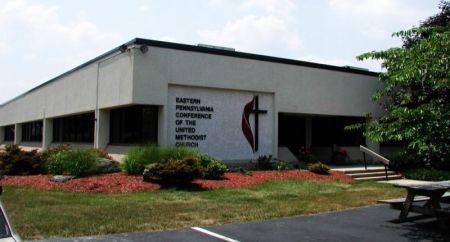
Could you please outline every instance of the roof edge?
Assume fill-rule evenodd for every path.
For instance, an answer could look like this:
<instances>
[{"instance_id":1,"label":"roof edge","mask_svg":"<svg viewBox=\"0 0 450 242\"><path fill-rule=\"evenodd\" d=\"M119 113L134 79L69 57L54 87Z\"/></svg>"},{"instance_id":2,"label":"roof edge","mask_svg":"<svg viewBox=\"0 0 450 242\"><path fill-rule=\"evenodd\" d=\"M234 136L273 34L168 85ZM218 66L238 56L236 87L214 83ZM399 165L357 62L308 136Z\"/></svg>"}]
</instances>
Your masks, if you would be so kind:
<instances>
[{"instance_id":1,"label":"roof edge","mask_svg":"<svg viewBox=\"0 0 450 242\"><path fill-rule=\"evenodd\" d=\"M139 38L135 38L127 42L88 61L45 82L11 99L1 104L0 103L0 108L36 90L59 79L98 61L114 53L118 52L123 45L127 46L135 44L136 45L143 45L187 51L204 53L225 56L256 60L284 64L308 67L313 68L329 70L377 77L380 73L369 71L350 68L304 61L284 58L270 56L250 53L234 51L222 49L217 49L199 46L184 44L161 41Z\"/></svg>"},{"instance_id":2,"label":"roof edge","mask_svg":"<svg viewBox=\"0 0 450 242\"><path fill-rule=\"evenodd\" d=\"M218 49L192 45L176 43L153 40L146 39L140 38L134 38L134 44L141 45L146 45L156 47L168 48L173 49L196 52L235 57L256 60L278 63L285 64L301 66L322 69L365 75L372 76L377 76L380 74L378 72L366 71L367 70L354 69L347 67L343 67L337 66L304 61L271 56L242 52L223 49Z\"/></svg>"}]
</instances>

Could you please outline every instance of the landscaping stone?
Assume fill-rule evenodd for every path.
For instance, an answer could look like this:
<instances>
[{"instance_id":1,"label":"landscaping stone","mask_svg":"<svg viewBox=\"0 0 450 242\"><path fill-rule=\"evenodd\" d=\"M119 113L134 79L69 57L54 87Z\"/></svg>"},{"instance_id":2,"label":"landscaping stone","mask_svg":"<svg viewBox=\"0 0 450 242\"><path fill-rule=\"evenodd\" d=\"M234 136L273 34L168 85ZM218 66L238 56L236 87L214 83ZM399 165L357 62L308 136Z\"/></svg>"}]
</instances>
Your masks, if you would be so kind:
<instances>
[{"instance_id":1,"label":"landscaping stone","mask_svg":"<svg viewBox=\"0 0 450 242\"><path fill-rule=\"evenodd\" d=\"M54 182L63 183L67 181L71 180L76 177L75 176L63 175L55 175L50 178L50 181Z\"/></svg>"},{"instance_id":2,"label":"landscaping stone","mask_svg":"<svg viewBox=\"0 0 450 242\"><path fill-rule=\"evenodd\" d=\"M98 174L107 173L111 173L120 171L119 162L112 160L111 160L104 158L98 158L96 161L95 165L91 172L89 173Z\"/></svg>"}]
</instances>

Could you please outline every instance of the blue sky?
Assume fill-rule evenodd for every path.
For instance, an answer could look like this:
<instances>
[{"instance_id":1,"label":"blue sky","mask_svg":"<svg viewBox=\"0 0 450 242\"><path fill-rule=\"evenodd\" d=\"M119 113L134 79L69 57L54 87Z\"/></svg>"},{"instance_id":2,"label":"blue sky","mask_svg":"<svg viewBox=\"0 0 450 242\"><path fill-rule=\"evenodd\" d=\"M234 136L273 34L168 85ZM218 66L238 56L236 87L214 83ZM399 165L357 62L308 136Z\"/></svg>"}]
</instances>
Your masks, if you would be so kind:
<instances>
[{"instance_id":1,"label":"blue sky","mask_svg":"<svg viewBox=\"0 0 450 242\"><path fill-rule=\"evenodd\" d=\"M391 33L418 25L421 21L438 12L439 0L228 0L130 0L126 1L104 0L79 0L75 1L37 0L0 0L0 90L0 104L78 65L136 37L168 41L194 45L200 43L231 47L239 51L296 59L340 66L349 65L367 68L373 71L380 71L379 63L372 61L358 62L355 58L358 54L374 50L381 50L401 45L400 40L391 37Z\"/></svg>"}]
</instances>

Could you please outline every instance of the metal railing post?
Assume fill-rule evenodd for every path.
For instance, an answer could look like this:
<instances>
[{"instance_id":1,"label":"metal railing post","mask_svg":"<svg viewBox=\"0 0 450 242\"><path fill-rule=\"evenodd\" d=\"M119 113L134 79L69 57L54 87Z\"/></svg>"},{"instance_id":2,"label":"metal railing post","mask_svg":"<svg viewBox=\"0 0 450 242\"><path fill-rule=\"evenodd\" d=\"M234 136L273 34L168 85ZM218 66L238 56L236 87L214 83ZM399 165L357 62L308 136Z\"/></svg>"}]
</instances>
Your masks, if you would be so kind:
<instances>
[{"instance_id":1,"label":"metal railing post","mask_svg":"<svg viewBox=\"0 0 450 242\"><path fill-rule=\"evenodd\" d=\"M385 173L386 181L388 181L389 180L388 175L388 167L389 166L385 165Z\"/></svg>"},{"instance_id":2,"label":"metal railing post","mask_svg":"<svg viewBox=\"0 0 450 242\"><path fill-rule=\"evenodd\" d=\"M366 155L363 151L363 161L364 159L365 170L367 170L367 163L366 159Z\"/></svg>"}]
</instances>

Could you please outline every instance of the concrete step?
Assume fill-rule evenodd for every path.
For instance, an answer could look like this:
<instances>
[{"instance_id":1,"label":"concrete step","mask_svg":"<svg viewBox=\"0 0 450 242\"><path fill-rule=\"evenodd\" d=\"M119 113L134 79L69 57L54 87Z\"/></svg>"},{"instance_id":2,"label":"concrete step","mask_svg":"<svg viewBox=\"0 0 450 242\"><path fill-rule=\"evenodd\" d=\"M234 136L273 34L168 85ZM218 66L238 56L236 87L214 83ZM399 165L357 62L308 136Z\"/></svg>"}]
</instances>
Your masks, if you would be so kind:
<instances>
[{"instance_id":1,"label":"concrete step","mask_svg":"<svg viewBox=\"0 0 450 242\"><path fill-rule=\"evenodd\" d=\"M370 172L356 173L346 174L353 178L371 177L385 176L385 171L383 170L384 171ZM390 175L395 175L397 174L393 171L388 171L387 174Z\"/></svg>"},{"instance_id":2,"label":"concrete step","mask_svg":"<svg viewBox=\"0 0 450 242\"><path fill-rule=\"evenodd\" d=\"M343 172L345 174L363 173L370 172L380 172L385 170L384 166L375 166L373 167L368 167L367 170L363 167L355 167L337 168L332 168L332 170Z\"/></svg>"},{"instance_id":3,"label":"concrete step","mask_svg":"<svg viewBox=\"0 0 450 242\"><path fill-rule=\"evenodd\" d=\"M386 180L386 177L384 176L375 176L373 177L366 177L354 178L354 180L359 181L379 181ZM388 175L388 180L391 180L402 179L402 175L397 174L395 175Z\"/></svg>"},{"instance_id":4,"label":"concrete step","mask_svg":"<svg viewBox=\"0 0 450 242\"><path fill-rule=\"evenodd\" d=\"M385 170L385 168L375 168L364 170L366 169L362 168L360 169L356 169L344 171L344 174L358 174L365 173L380 172L384 172Z\"/></svg>"}]
</instances>

